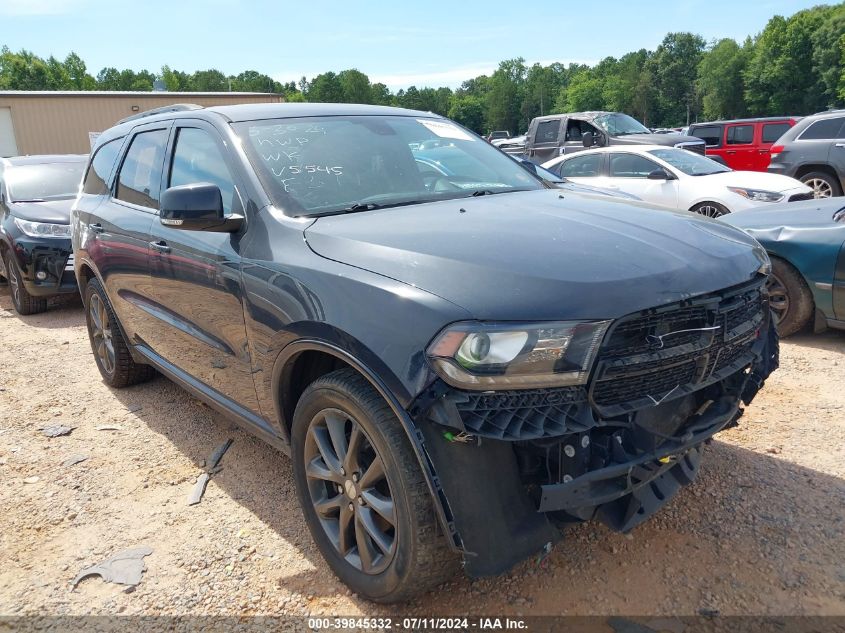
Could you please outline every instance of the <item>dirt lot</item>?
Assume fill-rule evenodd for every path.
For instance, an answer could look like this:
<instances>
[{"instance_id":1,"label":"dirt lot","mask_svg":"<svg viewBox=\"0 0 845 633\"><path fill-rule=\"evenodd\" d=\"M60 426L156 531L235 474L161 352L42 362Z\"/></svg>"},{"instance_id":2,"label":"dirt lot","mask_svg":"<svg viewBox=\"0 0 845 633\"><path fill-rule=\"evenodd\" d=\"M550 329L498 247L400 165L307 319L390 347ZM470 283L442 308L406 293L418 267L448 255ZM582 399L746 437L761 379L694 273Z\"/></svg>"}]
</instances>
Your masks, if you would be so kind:
<instances>
[{"instance_id":1,"label":"dirt lot","mask_svg":"<svg viewBox=\"0 0 845 633\"><path fill-rule=\"evenodd\" d=\"M11 309L6 288L0 295L0 614L230 614L574 614L681 615L716 609L722 614L845 614L845 332L797 336L782 344L782 365L736 428L720 434L706 452L701 476L654 519L625 537L594 523L573 528L545 561L526 561L506 576L472 582L463 577L409 605L392 609L376 606L351 595L324 564L310 538L295 499L289 460L239 429L164 378L124 391L111 391L101 381L92 359L80 304L72 303L35 317L18 317ZM119 551L144 544L153 548L143 580L134 593L92 577L71 591L70 582L78 571ZM204 459L228 437L235 440L199 506L185 504ZM58 423L74 427L70 435L48 439L39 429ZM88 457L70 466L72 456Z\"/></svg>"}]
</instances>

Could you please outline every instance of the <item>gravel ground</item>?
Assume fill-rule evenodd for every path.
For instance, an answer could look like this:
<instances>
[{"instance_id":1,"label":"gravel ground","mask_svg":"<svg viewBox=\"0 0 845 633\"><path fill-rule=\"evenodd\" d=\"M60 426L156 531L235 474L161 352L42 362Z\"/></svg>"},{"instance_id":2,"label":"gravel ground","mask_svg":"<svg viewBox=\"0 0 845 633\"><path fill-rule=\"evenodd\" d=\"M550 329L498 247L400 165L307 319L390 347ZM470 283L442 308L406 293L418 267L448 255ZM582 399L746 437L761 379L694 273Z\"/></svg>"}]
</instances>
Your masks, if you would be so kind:
<instances>
[{"instance_id":1,"label":"gravel ground","mask_svg":"<svg viewBox=\"0 0 845 633\"><path fill-rule=\"evenodd\" d=\"M522 562L508 575L472 582L463 576L401 607L380 607L358 598L334 577L312 543L296 501L289 459L247 434L164 378L122 391L112 391L102 383L92 358L79 301L69 301L39 316L19 317L11 310L7 289L0 291L0 587L0 615L138 614L223 615L277 614L376 615L533 614L669 616L705 613L769 615L845 615L845 332L795 336L782 344L781 365L736 428L722 433L706 450L701 475L657 515L628 536L613 533L597 523L571 528L546 560ZM98 578L83 580L74 591L70 583L78 571L129 547L153 547L142 581L132 593ZM199 505L185 505L204 460L229 437L234 441ZM56 423L74 427L69 435L49 439L39 430Z\"/></svg>"}]
</instances>

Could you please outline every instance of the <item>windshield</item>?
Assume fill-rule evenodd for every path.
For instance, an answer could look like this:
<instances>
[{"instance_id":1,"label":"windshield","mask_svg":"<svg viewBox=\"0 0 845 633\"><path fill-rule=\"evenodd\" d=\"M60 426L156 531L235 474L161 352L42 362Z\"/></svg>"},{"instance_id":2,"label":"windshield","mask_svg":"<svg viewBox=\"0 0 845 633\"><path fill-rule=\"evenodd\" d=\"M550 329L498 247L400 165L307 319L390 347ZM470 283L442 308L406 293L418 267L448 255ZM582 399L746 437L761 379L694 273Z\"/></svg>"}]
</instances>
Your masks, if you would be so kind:
<instances>
[{"instance_id":1,"label":"windshield","mask_svg":"<svg viewBox=\"0 0 845 633\"><path fill-rule=\"evenodd\" d=\"M625 114L617 113L596 116L595 123L611 136L621 136L635 134L649 134L650 130L644 126L635 119Z\"/></svg>"},{"instance_id":2,"label":"windshield","mask_svg":"<svg viewBox=\"0 0 845 633\"><path fill-rule=\"evenodd\" d=\"M276 206L295 216L309 216L365 210L448 199L540 189L544 186L506 155L457 125L442 119L393 116L336 116L250 121L233 125L260 180Z\"/></svg>"},{"instance_id":3,"label":"windshield","mask_svg":"<svg viewBox=\"0 0 845 633\"><path fill-rule=\"evenodd\" d=\"M687 150L671 148L650 150L649 153L666 162L675 168L688 175L695 176L700 176L732 171L731 169L703 156L694 153Z\"/></svg>"},{"instance_id":4,"label":"windshield","mask_svg":"<svg viewBox=\"0 0 845 633\"><path fill-rule=\"evenodd\" d=\"M5 172L5 179L8 187L9 197L12 202L33 201L43 201L74 197L80 185L85 164L84 162L62 162L60 163L50 163L12 166L7 168Z\"/></svg>"}]
</instances>

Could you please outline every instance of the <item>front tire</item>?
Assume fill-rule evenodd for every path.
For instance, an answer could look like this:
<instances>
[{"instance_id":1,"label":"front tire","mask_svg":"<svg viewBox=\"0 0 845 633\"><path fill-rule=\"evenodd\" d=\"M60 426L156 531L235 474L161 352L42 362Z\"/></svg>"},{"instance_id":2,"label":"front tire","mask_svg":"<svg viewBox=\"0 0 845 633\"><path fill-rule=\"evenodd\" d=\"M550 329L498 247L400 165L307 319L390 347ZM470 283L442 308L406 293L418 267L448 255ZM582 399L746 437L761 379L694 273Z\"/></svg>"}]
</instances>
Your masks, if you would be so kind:
<instances>
[{"instance_id":1,"label":"front tire","mask_svg":"<svg viewBox=\"0 0 845 633\"><path fill-rule=\"evenodd\" d=\"M730 212L727 208L720 204L712 201L706 201L697 204L690 209L691 212L697 213L707 217L716 218L729 214Z\"/></svg>"},{"instance_id":2,"label":"front tire","mask_svg":"<svg viewBox=\"0 0 845 633\"><path fill-rule=\"evenodd\" d=\"M772 258L772 271L767 282L767 287L772 314L780 337L787 337L803 329L809 321L813 313L814 305L812 294L801 274L790 264L784 260L777 258Z\"/></svg>"},{"instance_id":3,"label":"front tire","mask_svg":"<svg viewBox=\"0 0 845 633\"><path fill-rule=\"evenodd\" d=\"M111 387L122 388L149 380L155 374L155 370L149 365L137 363L133 360L119 324L99 281L95 278L89 281L86 287L84 301L89 337L97 366L105 382Z\"/></svg>"},{"instance_id":4,"label":"front tire","mask_svg":"<svg viewBox=\"0 0 845 633\"><path fill-rule=\"evenodd\" d=\"M384 603L400 602L433 588L453 575L458 567L458 558L449 549L440 532L427 485L416 457L402 427L390 407L361 375L350 369L343 369L319 378L306 389L297 404L292 427L292 455L297 492L307 524L321 553L336 575L355 592L368 599Z\"/></svg>"},{"instance_id":5,"label":"front tire","mask_svg":"<svg viewBox=\"0 0 845 633\"><path fill-rule=\"evenodd\" d=\"M827 173L823 172L811 172L804 175L800 178L801 182L813 189L813 194L815 199L834 197L842 195L842 191L839 183L834 177Z\"/></svg>"},{"instance_id":6,"label":"front tire","mask_svg":"<svg viewBox=\"0 0 845 633\"><path fill-rule=\"evenodd\" d=\"M22 274L14 258L11 254L7 253L0 257L4 257L5 271L7 277L13 305L16 311L21 315L28 315L37 314L46 311L47 307L47 299L42 297L36 297L30 294L23 285L23 281Z\"/></svg>"}]
</instances>

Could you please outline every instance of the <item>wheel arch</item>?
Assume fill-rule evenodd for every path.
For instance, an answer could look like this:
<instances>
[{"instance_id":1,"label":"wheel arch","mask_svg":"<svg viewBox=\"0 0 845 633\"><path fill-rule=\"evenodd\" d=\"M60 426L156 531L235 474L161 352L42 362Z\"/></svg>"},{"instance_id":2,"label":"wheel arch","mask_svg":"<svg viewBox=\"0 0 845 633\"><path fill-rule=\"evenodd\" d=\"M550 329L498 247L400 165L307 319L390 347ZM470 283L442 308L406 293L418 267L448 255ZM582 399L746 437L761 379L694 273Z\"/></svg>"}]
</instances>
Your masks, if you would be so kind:
<instances>
[{"instance_id":1,"label":"wheel arch","mask_svg":"<svg viewBox=\"0 0 845 633\"><path fill-rule=\"evenodd\" d=\"M290 343L280 352L273 366L272 379L273 401L284 442L289 445L292 420L297 401L306 387L318 377L342 367L349 367L364 377L389 406L396 416L406 434L425 477L440 525L451 549L462 552L460 540L455 531L448 505L431 461L426 451L422 434L398 399L391 391L381 376L364 362L335 344L319 339L301 339ZM303 372L300 377L297 370Z\"/></svg>"}]
</instances>

